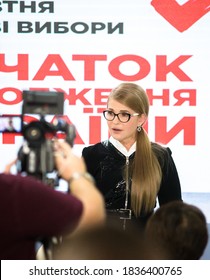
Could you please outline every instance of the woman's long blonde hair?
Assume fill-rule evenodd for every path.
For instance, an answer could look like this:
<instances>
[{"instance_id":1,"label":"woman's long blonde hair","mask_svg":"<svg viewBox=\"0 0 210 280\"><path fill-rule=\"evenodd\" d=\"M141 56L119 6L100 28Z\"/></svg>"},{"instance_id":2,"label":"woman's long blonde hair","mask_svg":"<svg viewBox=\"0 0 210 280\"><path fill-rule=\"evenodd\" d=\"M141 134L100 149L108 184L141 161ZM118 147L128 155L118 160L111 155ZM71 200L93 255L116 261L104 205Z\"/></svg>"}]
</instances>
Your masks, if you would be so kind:
<instances>
[{"instance_id":1,"label":"woman's long blonde hair","mask_svg":"<svg viewBox=\"0 0 210 280\"><path fill-rule=\"evenodd\" d=\"M141 131L136 133L136 149L135 156L132 167L131 203L131 207L137 217L143 209L145 212L149 212L154 208L162 177L161 167L155 153L152 148L151 142L144 128L142 127ZM136 84L132 83L123 83L116 87L110 94L109 99L113 99L125 105L141 115L142 113L148 118L149 110L149 100L147 95L143 88Z\"/></svg>"}]
</instances>

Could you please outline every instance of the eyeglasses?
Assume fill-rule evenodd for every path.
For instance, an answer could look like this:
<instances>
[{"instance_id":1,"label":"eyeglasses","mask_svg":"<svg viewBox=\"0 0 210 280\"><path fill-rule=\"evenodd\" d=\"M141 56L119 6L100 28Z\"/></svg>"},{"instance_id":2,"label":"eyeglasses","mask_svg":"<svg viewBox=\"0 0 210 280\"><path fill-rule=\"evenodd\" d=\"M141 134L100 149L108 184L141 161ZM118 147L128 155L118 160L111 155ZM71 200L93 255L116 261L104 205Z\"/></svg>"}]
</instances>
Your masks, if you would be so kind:
<instances>
[{"instance_id":1,"label":"eyeglasses","mask_svg":"<svg viewBox=\"0 0 210 280\"><path fill-rule=\"evenodd\" d=\"M104 113L103 114L106 120L111 121L113 121L116 116L117 116L118 120L123 123L125 123L129 121L131 117L140 115L137 113L132 114L125 112L119 113L117 114L110 110L106 110L102 112Z\"/></svg>"}]
</instances>

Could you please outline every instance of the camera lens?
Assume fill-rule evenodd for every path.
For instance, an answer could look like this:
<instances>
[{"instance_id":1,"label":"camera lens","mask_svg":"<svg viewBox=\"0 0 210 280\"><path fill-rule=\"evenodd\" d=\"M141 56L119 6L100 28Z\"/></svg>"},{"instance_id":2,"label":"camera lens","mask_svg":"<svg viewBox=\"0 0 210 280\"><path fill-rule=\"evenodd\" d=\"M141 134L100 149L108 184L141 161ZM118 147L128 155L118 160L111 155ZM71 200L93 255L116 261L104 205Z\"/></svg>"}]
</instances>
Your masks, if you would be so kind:
<instances>
[{"instance_id":1,"label":"camera lens","mask_svg":"<svg viewBox=\"0 0 210 280\"><path fill-rule=\"evenodd\" d=\"M28 140L35 141L39 140L41 136L41 132L38 128L34 128L32 127L27 130L25 135Z\"/></svg>"},{"instance_id":2,"label":"camera lens","mask_svg":"<svg viewBox=\"0 0 210 280\"><path fill-rule=\"evenodd\" d=\"M37 122L31 122L30 124L24 127L23 132L24 137L29 143L29 145L39 145L41 143L45 141L45 133L44 128L42 124L43 123Z\"/></svg>"}]
</instances>

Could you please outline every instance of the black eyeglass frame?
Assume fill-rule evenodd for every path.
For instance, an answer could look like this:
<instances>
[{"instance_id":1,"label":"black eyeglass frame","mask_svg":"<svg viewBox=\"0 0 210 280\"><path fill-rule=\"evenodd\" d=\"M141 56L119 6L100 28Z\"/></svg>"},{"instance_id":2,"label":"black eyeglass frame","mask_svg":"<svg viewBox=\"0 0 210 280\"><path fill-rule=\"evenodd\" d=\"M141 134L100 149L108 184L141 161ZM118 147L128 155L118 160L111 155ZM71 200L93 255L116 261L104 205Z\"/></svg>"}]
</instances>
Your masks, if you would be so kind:
<instances>
[{"instance_id":1,"label":"black eyeglass frame","mask_svg":"<svg viewBox=\"0 0 210 280\"><path fill-rule=\"evenodd\" d=\"M108 121L113 121L117 115L118 120L123 123L125 123L130 122L128 121L132 118L131 117L135 116L139 116L139 113L135 113L131 114L126 112L122 112L118 113L117 114L110 110L104 110L103 113L104 118ZM128 120L126 121L122 121L119 116L120 115L122 114L126 114L128 116ZM113 114L113 118L111 119L107 119L105 115L106 113L107 112L108 112L112 114Z\"/></svg>"}]
</instances>

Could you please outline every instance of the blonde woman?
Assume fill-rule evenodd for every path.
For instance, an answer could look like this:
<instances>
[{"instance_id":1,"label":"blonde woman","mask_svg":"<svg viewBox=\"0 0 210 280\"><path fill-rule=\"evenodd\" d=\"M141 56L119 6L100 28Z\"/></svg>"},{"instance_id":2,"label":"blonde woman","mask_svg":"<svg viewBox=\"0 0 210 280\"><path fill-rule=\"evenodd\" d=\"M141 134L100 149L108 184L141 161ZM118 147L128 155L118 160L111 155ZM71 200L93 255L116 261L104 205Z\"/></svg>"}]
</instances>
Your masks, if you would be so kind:
<instances>
[{"instance_id":1,"label":"blonde woman","mask_svg":"<svg viewBox=\"0 0 210 280\"><path fill-rule=\"evenodd\" d=\"M127 221L139 221L140 225L146 221L153 211L156 206L157 198L160 206L170 201L177 200L182 200L180 182L177 170L171 154L171 150L160 145L160 144L151 142L144 128L149 112L149 101L146 92L138 85L134 83L122 83L111 91L107 104L107 108L103 113L107 123L110 135L110 138L106 141L84 148L82 154L85 160L88 171L95 178L97 186L104 196L106 205L107 213L112 217L116 217L122 224L125 229Z\"/></svg>"}]
</instances>

